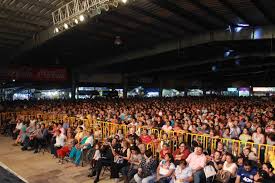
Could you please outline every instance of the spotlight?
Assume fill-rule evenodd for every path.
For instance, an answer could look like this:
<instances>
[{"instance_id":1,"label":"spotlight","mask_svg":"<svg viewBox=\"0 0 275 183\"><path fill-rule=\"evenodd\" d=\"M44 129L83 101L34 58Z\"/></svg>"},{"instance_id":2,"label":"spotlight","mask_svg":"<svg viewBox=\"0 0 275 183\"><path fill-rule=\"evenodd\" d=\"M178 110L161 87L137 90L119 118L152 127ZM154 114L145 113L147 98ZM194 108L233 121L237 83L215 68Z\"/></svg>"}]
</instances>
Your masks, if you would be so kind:
<instances>
[{"instance_id":1,"label":"spotlight","mask_svg":"<svg viewBox=\"0 0 275 183\"><path fill-rule=\"evenodd\" d=\"M80 15L79 18L79 19L82 23L85 19L83 15Z\"/></svg>"},{"instance_id":2,"label":"spotlight","mask_svg":"<svg viewBox=\"0 0 275 183\"><path fill-rule=\"evenodd\" d=\"M55 28L54 32L57 33L59 32L59 29L57 28Z\"/></svg>"},{"instance_id":3,"label":"spotlight","mask_svg":"<svg viewBox=\"0 0 275 183\"><path fill-rule=\"evenodd\" d=\"M68 29L68 27L69 29L68 24L65 23L64 26L65 29Z\"/></svg>"},{"instance_id":4,"label":"spotlight","mask_svg":"<svg viewBox=\"0 0 275 183\"><path fill-rule=\"evenodd\" d=\"M121 40L120 36L116 36L115 39L114 44L118 46L122 44L122 40Z\"/></svg>"},{"instance_id":5,"label":"spotlight","mask_svg":"<svg viewBox=\"0 0 275 183\"><path fill-rule=\"evenodd\" d=\"M77 19L74 20L74 21L77 25L79 23Z\"/></svg>"},{"instance_id":6,"label":"spotlight","mask_svg":"<svg viewBox=\"0 0 275 183\"><path fill-rule=\"evenodd\" d=\"M213 65L211 69L212 69L213 72L216 72L217 70L217 66L215 65Z\"/></svg>"},{"instance_id":7,"label":"spotlight","mask_svg":"<svg viewBox=\"0 0 275 183\"><path fill-rule=\"evenodd\" d=\"M15 79L14 79L11 81L15 82Z\"/></svg>"},{"instance_id":8,"label":"spotlight","mask_svg":"<svg viewBox=\"0 0 275 183\"><path fill-rule=\"evenodd\" d=\"M240 64L240 60L235 60L235 65L239 66Z\"/></svg>"},{"instance_id":9,"label":"spotlight","mask_svg":"<svg viewBox=\"0 0 275 183\"><path fill-rule=\"evenodd\" d=\"M117 7L118 7L118 1L116 0L114 2L113 0L112 6Z\"/></svg>"},{"instance_id":10,"label":"spotlight","mask_svg":"<svg viewBox=\"0 0 275 183\"><path fill-rule=\"evenodd\" d=\"M96 11L99 16L101 13L101 9L99 8L97 8Z\"/></svg>"},{"instance_id":11,"label":"spotlight","mask_svg":"<svg viewBox=\"0 0 275 183\"><path fill-rule=\"evenodd\" d=\"M104 6L103 4L103 8L106 12L107 11L109 10L109 7L106 3Z\"/></svg>"},{"instance_id":12,"label":"spotlight","mask_svg":"<svg viewBox=\"0 0 275 183\"><path fill-rule=\"evenodd\" d=\"M125 4L126 4L128 0L120 0Z\"/></svg>"}]
</instances>

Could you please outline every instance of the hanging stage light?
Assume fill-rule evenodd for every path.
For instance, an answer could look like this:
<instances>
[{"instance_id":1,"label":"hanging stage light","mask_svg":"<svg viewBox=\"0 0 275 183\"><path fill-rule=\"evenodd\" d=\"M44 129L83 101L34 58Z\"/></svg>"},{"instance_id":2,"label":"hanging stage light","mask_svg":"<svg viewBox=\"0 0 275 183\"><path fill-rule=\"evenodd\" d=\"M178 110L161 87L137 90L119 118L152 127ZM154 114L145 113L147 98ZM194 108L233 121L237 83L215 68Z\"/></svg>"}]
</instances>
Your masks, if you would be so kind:
<instances>
[{"instance_id":1,"label":"hanging stage light","mask_svg":"<svg viewBox=\"0 0 275 183\"><path fill-rule=\"evenodd\" d=\"M85 19L84 15L80 15L79 18L79 19L82 23Z\"/></svg>"},{"instance_id":2,"label":"hanging stage light","mask_svg":"<svg viewBox=\"0 0 275 183\"><path fill-rule=\"evenodd\" d=\"M106 5L103 5L103 9L106 11L110 10L109 9L109 5L108 4L104 4Z\"/></svg>"},{"instance_id":3,"label":"hanging stage light","mask_svg":"<svg viewBox=\"0 0 275 183\"><path fill-rule=\"evenodd\" d=\"M129 3L129 0L80 0L82 1L76 0L68 0L70 1L53 12L52 13L53 22L54 26L55 27L53 31L55 34L66 30L73 27L82 22L86 21L87 18L92 18L97 15L101 14L102 11L109 11L111 7L112 8L117 8L121 3L124 4ZM130 0L133 1L135 0Z\"/></svg>"},{"instance_id":4,"label":"hanging stage light","mask_svg":"<svg viewBox=\"0 0 275 183\"><path fill-rule=\"evenodd\" d=\"M64 26L65 29L68 29L69 27L67 23L65 23Z\"/></svg>"},{"instance_id":5,"label":"hanging stage light","mask_svg":"<svg viewBox=\"0 0 275 183\"><path fill-rule=\"evenodd\" d=\"M117 7L118 7L118 3L119 4L117 0L114 0L111 4L112 6Z\"/></svg>"},{"instance_id":6,"label":"hanging stage light","mask_svg":"<svg viewBox=\"0 0 275 183\"><path fill-rule=\"evenodd\" d=\"M54 32L57 33L59 32L59 29L57 28L55 28Z\"/></svg>"}]
</instances>

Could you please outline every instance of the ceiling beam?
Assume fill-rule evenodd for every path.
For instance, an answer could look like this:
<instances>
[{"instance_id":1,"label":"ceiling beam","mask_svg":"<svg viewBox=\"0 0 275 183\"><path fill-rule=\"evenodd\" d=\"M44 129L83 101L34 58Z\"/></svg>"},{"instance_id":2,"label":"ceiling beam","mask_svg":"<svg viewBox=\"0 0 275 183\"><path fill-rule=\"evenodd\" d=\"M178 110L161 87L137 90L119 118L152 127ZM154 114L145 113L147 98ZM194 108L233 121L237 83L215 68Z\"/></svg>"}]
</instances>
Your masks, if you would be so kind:
<instances>
[{"instance_id":1,"label":"ceiling beam","mask_svg":"<svg viewBox=\"0 0 275 183\"><path fill-rule=\"evenodd\" d=\"M130 27L123 23L116 22L108 19L107 21L107 19L103 19L99 17L98 20L103 22L104 23L109 24L116 27L120 27L127 30L133 32L137 32L142 33L145 35L143 36L153 37L159 39L163 38L161 36L161 35L156 33L152 31L147 31L143 29L142 29L139 27L134 28Z\"/></svg>"},{"instance_id":2,"label":"ceiling beam","mask_svg":"<svg viewBox=\"0 0 275 183\"><path fill-rule=\"evenodd\" d=\"M246 65L242 66L238 66L230 68L220 69L216 72L221 73L231 73L236 72L240 73L240 71L244 71L246 69L252 69L266 67L271 67L275 66L275 63L260 63L258 64ZM175 78L181 77L185 78L186 77L190 77L202 75L207 75L213 73L213 72L209 67L209 70L207 70L207 69L203 71L195 72L193 71L188 73L184 71L177 71L178 74L175 75L171 74L175 72L173 71L174 72L169 72L169 75L171 75L171 77L177 77ZM164 73L163 73L164 75L166 74Z\"/></svg>"},{"instance_id":3,"label":"ceiling beam","mask_svg":"<svg viewBox=\"0 0 275 183\"><path fill-rule=\"evenodd\" d=\"M138 13L143 15L148 16L162 23L169 25L178 29L181 31L192 33L197 32L196 30L192 29L189 28L189 27L182 25L179 24L179 23L172 20L170 20L166 18L160 17L150 12L143 10L143 9L136 6L131 5L126 7L130 9L133 11L138 12Z\"/></svg>"},{"instance_id":4,"label":"ceiling beam","mask_svg":"<svg viewBox=\"0 0 275 183\"><path fill-rule=\"evenodd\" d=\"M0 8L0 18L4 19L2 18L9 19L11 21L21 22L32 25L42 27L47 27L49 24L49 22L38 20L33 20L37 18L38 17L34 16L31 15L31 16L26 15L24 18L24 16L20 16L19 14L19 16L15 14L15 11L12 11L8 9ZM16 12L17 14L17 11Z\"/></svg>"},{"instance_id":5,"label":"ceiling beam","mask_svg":"<svg viewBox=\"0 0 275 183\"><path fill-rule=\"evenodd\" d=\"M23 37L12 35L6 34L2 34L0 31L0 39L3 38L11 40L20 41L22 41L26 39Z\"/></svg>"},{"instance_id":6,"label":"ceiling beam","mask_svg":"<svg viewBox=\"0 0 275 183\"><path fill-rule=\"evenodd\" d=\"M191 61L189 62L176 65L169 66L158 68L142 71L141 72L129 73L128 76L135 76L148 74L156 72L160 72L176 70L176 69L190 67L194 66L198 66L206 64L222 62L231 60L235 60L250 57L275 57L275 53L248 53L244 54L241 54L237 56L231 57L220 57L208 59L203 60Z\"/></svg>"},{"instance_id":7,"label":"ceiling beam","mask_svg":"<svg viewBox=\"0 0 275 183\"><path fill-rule=\"evenodd\" d=\"M263 4L264 3L262 3L258 0L251 0L251 1L254 5L264 16L269 22L275 25L275 20L273 16L272 17L272 13L269 13L265 8Z\"/></svg>"},{"instance_id":8,"label":"ceiling beam","mask_svg":"<svg viewBox=\"0 0 275 183\"><path fill-rule=\"evenodd\" d=\"M236 26L235 23L230 20L226 18L222 15L219 13L218 13L202 3L198 0L186 0L188 1L199 8L204 11L208 14L221 22L225 25L228 26L228 25L232 26Z\"/></svg>"},{"instance_id":9,"label":"ceiling beam","mask_svg":"<svg viewBox=\"0 0 275 183\"><path fill-rule=\"evenodd\" d=\"M80 68L84 70L88 68L92 68L95 69L100 67L104 67L109 65L121 63L128 61L128 62L145 57L151 56L163 53L186 48L209 43L213 43L229 41L254 40L253 36L251 36L255 31L252 27L248 27L246 31L241 34L235 34L227 31L221 30L206 32L199 34L188 36L186 36L182 39L175 40L171 40L167 42L162 42L161 44L157 44L148 49L142 48L138 50L120 54L119 56L115 56L106 57L105 59L99 60L99 64L93 65L90 67L86 66L86 68ZM263 35L260 39L273 39L272 35L275 35L275 26L264 26L266 27L261 27L263 31Z\"/></svg>"},{"instance_id":10,"label":"ceiling beam","mask_svg":"<svg viewBox=\"0 0 275 183\"><path fill-rule=\"evenodd\" d=\"M34 5L39 8L42 9L40 8L45 9L56 9L56 6L53 5L49 3L46 3L40 0L13 0L13 4L23 3L24 4Z\"/></svg>"},{"instance_id":11,"label":"ceiling beam","mask_svg":"<svg viewBox=\"0 0 275 183\"><path fill-rule=\"evenodd\" d=\"M253 26L254 24L245 16L244 16L242 12L238 10L234 7L233 6L230 2L227 1L229 0L218 0L221 4L232 12L236 15L246 23Z\"/></svg>"},{"instance_id":12,"label":"ceiling beam","mask_svg":"<svg viewBox=\"0 0 275 183\"><path fill-rule=\"evenodd\" d=\"M25 30L27 31L32 32L39 32L40 29L36 28L38 27L28 25L23 23L20 23L20 24L6 20L2 20L4 19L0 20L0 27L10 28L12 30L14 29L12 28Z\"/></svg>"},{"instance_id":13,"label":"ceiling beam","mask_svg":"<svg viewBox=\"0 0 275 183\"><path fill-rule=\"evenodd\" d=\"M13 30L9 29L9 27L0 27L0 34L4 34L14 36L22 37L26 38L30 38L32 37L32 33L28 32L29 31L23 30L18 28L18 29L15 28L11 29Z\"/></svg>"},{"instance_id":14,"label":"ceiling beam","mask_svg":"<svg viewBox=\"0 0 275 183\"><path fill-rule=\"evenodd\" d=\"M196 15L191 12L187 11L181 7L167 0L164 1L160 0L153 0L149 2L151 2L157 5L162 8L167 10L174 14L187 20L191 22L196 24L197 25L203 27L203 28L208 30L209 29L216 29L217 27L217 25L215 25L212 23L206 20L204 16L204 19Z\"/></svg>"},{"instance_id":15,"label":"ceiling beam","mask_svg":"<svg viewBox=\"0 0 275 183\"><path fill-rule=\"evenodd\" d=\"M170 37L174 37L174 33L171 33L171 31L167 31L166 28L164 31L163 27L160 27L156 25L148 23L143 22L139 20L128 16L117 12L113 12L109 13L115 16L120 20L120 19L124 19L130 22L133 22L142 26L147 27L154 31L158 33L160 33L160 32Z\"/></svg>"},{"instance_id":16,"label":"ceiling beam","mask_svg":"<svg viewBox=\"0 0 275 183\"><path fill-rule=\"evenodd\" d=\"M30 11L18 8L15 8L3 5L3 6L0 7L0 10L3 11L7 11L12 14L15 15L19 16L23 18L26 16L30 18L30 20L37 21L45 22L49 22L53 19L48 20L50 19L38 13L31 13Z\"/></svg>"}]
</instances>

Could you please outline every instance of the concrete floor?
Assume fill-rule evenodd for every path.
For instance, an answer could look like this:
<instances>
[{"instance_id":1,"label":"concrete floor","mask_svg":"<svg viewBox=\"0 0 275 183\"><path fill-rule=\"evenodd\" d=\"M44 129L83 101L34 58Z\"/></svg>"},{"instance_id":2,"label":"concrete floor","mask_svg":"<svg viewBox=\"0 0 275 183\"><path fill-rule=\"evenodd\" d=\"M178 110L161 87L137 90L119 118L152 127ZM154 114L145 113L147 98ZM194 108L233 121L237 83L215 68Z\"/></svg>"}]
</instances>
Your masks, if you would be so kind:
<instances>
[{"instance_id":1,"label":"concrete floor","mask_svg":"<svg viewBox=\"0 0 275 183\"><path fill-rule=\"evenodd\" d=\"M60 166L57 162L58 160L52 158L52 157L48 152L44 153L33 154L33 151L21 151L20 146L12 146L13 141L8 137L0 136L0 163L4 164L13 171L20 176L21 176L30 183L92 183L93 179L87 177L88 173L88 166L82 167L76 167L71 163L66 163ZM100 183L110 183L115 181L109 179L109 173L105 173L108 174L100 179Z\"/></svg>"}]
</instances>

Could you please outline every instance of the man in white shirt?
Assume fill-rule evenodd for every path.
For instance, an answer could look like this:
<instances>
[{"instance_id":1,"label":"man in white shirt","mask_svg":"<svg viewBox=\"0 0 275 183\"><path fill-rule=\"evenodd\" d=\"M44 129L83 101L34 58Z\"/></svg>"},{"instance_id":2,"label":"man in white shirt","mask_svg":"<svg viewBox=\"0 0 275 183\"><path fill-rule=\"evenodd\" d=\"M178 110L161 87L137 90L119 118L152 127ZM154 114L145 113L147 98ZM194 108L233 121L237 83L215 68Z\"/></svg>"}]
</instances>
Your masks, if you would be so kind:
<instances>
[{"instance_id":1,"label":"man in white shirt","mask_svg":"<svg viewBox=\"0 0 275 183\"><path fill-rule=\"evenodd\" d=\"M16 139L19 133L23 126L23 122L22 121L18 119L17 122L15 129L13 131L13 139Z\"/></svg>"},{"instance_id":2,"label":"man in white shirt","mask_svg":"<svg viewBox=\"0 0 275 183\"><path fill-rule=\"evenodd\" d=\"M54 145L56 148L60 148L64 146L66 138L66 137L63 133L62 134L60 130L57 130L56 133L57 134L56 137L56 143Z\"/></svg>"}]
</instances>

